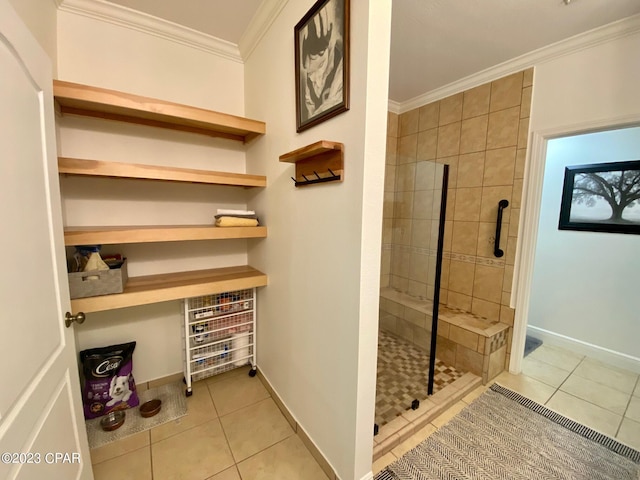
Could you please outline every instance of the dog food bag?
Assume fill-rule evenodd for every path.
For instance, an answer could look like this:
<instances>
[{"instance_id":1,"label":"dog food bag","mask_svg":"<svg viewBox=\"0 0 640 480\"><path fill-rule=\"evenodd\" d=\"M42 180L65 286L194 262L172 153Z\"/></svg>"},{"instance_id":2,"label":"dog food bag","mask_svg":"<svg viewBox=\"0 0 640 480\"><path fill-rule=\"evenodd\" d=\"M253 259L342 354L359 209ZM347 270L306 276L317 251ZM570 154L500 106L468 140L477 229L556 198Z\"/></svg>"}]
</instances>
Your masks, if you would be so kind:
<instances>
[{"instance_id":1,"label":"dog food bag","mask_svg":"<svg viewBox=\"0 0 640 480\"><path fill-rule=\"evenodd\" d=\"M84 418L90 419L102 416L112 411L130 408L139 404L135 383L132 373L132 356L137 342L129 343L80 351L80 359L84 376L83 393Z\"/></svg>"}]
</instances>

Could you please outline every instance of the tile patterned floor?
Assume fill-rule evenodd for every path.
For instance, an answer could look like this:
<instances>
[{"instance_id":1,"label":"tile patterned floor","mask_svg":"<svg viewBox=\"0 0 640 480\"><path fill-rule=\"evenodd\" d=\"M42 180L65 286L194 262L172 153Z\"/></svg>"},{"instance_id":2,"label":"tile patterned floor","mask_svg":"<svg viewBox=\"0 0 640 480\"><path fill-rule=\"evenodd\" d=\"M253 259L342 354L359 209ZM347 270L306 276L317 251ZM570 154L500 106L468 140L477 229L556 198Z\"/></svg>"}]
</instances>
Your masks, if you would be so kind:
<instances>
[{"instance_id":1,"label":"tile patterned floor","mask_svg":"<svg viewBox=\"0 0 640 480\"><path fill-rule=\"evenodd\" d=\"M375 421L380 426L384 425L403 413L411 407L411 402L415 399L422 401L428 398L427 391L429 355L409 342L383 330L379 330ZM436 358L434 385L434 393L460 378L464 373L446 365Z\"/></svg>"},{"instance_id":2,"label":"tile patterned floor","mask_svg":"<svg viewBox=\"0 0 640 480\"><path fill-rule=\"evenodd\" d=\"M254 480L263 479L300 480L300 472L304 472L304 479L327 480L327 476L286 420L259 379L249 377L244 367L193 384L194 394L188 398L188 414L183 418L90 451L95 480L109 479L163 480L168 479L203 480Z\"/></svg>"},{"instance_id":3,"label":"tile patterned floor","mask_svg":"<svg viewBox=\"0 0 640 480\"><path fill-rule=\"evenodd\" d=\"M610 436L640 451L640 375L614 367L564 349L543 344L523 360L523 373L516 376L504 371L494 381L572 419ZM411 437L375 462L372 469L375 474L421 442L443 425L468 404L484 392L489 386L480 386Z\"/></svg>"}]
</instances>

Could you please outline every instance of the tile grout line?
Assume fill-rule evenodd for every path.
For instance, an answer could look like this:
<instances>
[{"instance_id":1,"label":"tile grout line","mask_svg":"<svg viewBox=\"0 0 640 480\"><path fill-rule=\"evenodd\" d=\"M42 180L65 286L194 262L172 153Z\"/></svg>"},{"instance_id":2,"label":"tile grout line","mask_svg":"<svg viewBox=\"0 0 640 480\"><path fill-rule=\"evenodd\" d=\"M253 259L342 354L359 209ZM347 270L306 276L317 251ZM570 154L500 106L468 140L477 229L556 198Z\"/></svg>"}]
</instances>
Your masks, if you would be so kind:
<instances>
[{"instance_id":1,"label":"tile grout line","mask_svg":"<svg viewBox=\"0 0 640 480\"><path fill-rule=\"evenodd\" d=\"M621 428L625 418L629 418L631 417L627 417L626 412L627 413L632 400L633 400L635 390L640 384L640 376L638 376L634 385L634 387L631 391L631 393L625 409L620 423L616 432L616 438L618 437Z\"/></svg>"}]
</instances>

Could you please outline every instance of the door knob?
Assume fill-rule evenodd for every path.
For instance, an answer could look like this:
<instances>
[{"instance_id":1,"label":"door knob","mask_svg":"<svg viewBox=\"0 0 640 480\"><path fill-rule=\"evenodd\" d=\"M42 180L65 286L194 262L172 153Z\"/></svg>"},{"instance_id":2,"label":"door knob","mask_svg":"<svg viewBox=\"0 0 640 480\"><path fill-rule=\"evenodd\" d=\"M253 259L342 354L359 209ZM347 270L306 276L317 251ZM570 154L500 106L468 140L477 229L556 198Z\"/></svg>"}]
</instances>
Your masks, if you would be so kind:
<instances>
[{"instance_id":1,"label":"door knob","mask_svg":"<svg viewBox=\"0 0 640 480\"><path fill-rule=\"evenodd\" d=\"M86 315L82 312L77 313L79 314L73 315L69 312L66 312L65 319L65 325L68 329L69 328L73 322L78 322L76 323L81 324L85 321Z\"/></svg>"}]
</instances>

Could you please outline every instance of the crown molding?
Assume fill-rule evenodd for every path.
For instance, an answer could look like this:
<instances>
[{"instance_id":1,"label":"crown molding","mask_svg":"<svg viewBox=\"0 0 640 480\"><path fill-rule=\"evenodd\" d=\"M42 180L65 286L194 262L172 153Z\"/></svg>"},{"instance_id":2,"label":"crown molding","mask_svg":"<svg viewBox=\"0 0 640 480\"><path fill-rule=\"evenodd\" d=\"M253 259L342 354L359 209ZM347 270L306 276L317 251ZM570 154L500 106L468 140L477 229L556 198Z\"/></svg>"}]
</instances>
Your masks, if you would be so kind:
<instances>
[{"instance_id":1,"label":"crown molding","mask_svg":"<svg viewBox=\"0 0 640 480\"><path fill-rule=\"evenodd\" d=\"M141 32L204 51L211 54L230 60L243 63L238 47L234 44L180 25L125 7L107 2L103 0L55 0L60 3L59 10L95 19Z\"/></svg>"},{"instance_id":2,"label":"crown molding","mask_svg":"<svg viewBox=\"0 0 640 480\"><path fill-rule=\"evenodd\" d=\"M289 0L263 0L240 39L238 45L241 57L246 61L250 56L254 50Z\"/></svg>"},{"instance_id":3,"label":"crown molding","mask_svg":"<svg viewBox=\"0 0 640 480\"><path fill-rule=\"evenodd\" d=\"M388 100L388 111L392 113L398 114L402 113L401 110L401 103L392 100Z\"/></svg>"},{"instance_id":4,"label":"crown molding","mask_svg":"<svg viewBox=\"0 0 640 480\"><path fill-rule=\"evenodd\" d=\"M396 113L403 113L450 96L490 82L556 58L576 52L584 49L635 33L640 31L640 14L638 14L583 33L538 49L484 70L403 102L393 102L398 109ZM388 103L391 110L392 100Z\"/></svg>"}]
</instances>

